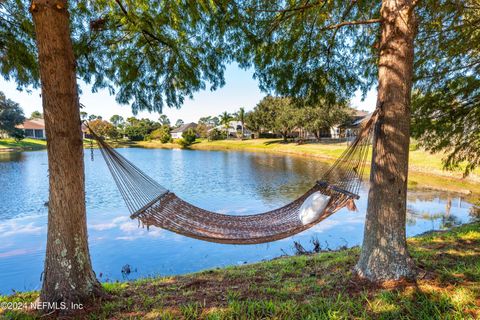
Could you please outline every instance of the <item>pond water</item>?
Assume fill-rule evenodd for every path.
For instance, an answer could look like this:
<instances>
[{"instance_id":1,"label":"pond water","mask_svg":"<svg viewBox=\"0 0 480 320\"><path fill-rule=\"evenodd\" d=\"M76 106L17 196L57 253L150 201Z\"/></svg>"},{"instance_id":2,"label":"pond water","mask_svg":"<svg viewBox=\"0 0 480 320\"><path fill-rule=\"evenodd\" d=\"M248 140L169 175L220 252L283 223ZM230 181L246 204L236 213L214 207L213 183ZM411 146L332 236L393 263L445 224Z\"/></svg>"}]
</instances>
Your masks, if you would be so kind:
<instances>
[{"instance_id":1,"label":"pond water","mask_svg":"<svg viewBox=\"0 0 480 320\"><path fill-rule=\"evenodd\" d=\"M95 272L101 281L111 281L158 275L182 274L210 268L247 263L273 258L285 254L294 254L293 241L299 242L307 249L312 248L311 239L318 239L325 250L360 244L363 236L363 227L366 208L366 186L361 190L360 199L357 203L358 211L353 213L344 209L311 229L293 237L267 244L243 246L214 244L191 239L162 230L153 228L149 231L138 227L137 222L129 219L129 214L98 150L94 150L95 160L91 162L89 151L85 154L87 207L90 251ZM319 178L326 165L318 161L305 158L259 153L125 148L118 151L164 186L195 205L222 213L247 214L261 212L281 206L301 195ZM0 154L0 294L7 294L15 290L34 290L40 288L46 240L47 209L45 203L48 199L47 155L45 151ZM472 218L473 207L458 195L426 190L409 192L407 231L409 236L466 222ZM128 274L122 271L130 269Z\"/></svg>"}]
</instances>

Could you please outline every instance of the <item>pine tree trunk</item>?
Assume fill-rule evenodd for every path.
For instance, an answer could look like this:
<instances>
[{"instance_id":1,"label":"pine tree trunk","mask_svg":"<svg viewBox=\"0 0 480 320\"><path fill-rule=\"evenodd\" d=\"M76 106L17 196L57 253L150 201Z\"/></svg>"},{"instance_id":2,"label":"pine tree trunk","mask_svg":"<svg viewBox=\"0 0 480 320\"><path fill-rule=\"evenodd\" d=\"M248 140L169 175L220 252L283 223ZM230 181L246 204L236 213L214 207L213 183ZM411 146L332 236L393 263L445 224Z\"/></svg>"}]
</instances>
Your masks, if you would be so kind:
<instances>
[{"instance_id":1,"label":"pine tree trunk","mask_svg":"<svg viewBox=\"0 0 480 320\"><path fill-rule=\"evenodd\" d=\"M410 104L413 72L414 40L416 32L416 22L412 0L384 0L381 9L382 25L380 43L378 95L377 103L382 106L383 114L377 126L373 143L372 168L370 178L370 189L362 250L356 269L358 275L373 281L396 280L415 277L415 268L406 246L406 209L409 143L410 135Z\"/></svg>"},{"instance_id":2,"label":"pine tree trunk","mask_svg":"<svg viewBox=\"0 0 480 320\"><path fill-rule=\"evenodd\" d=\"M33 0L30 9L34 21L39 60L44 115L47 139L49 178L49 203L47 245L43 283L40 300L44 302L65 302L67 307L72 303L85 303L95 294L100 292L101 287L92 269L87 240L83 148L75 67L75 61L70 34L67 0Z\"/></svg>"}]
</instances>

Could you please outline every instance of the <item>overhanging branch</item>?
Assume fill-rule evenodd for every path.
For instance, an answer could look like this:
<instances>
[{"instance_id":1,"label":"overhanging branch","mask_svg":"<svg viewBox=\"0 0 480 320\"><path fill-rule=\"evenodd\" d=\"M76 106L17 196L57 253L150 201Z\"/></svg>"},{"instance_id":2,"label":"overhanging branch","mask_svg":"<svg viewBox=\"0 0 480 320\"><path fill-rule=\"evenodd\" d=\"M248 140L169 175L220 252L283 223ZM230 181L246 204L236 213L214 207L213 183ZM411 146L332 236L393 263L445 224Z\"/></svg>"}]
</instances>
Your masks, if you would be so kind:
<instances>
[{"instance_id":1,"label":"overhanging branch","mask_svg":"<svg viewBox=\"0 0 480 320\"><path fill-rule=\"evenodd\" d=\"M375 18L377 19L362 20L352 21L347 21L336 24L330 25L320 29L320 31L333 30L338 29L345 26L360 25L364 25L380 23L382 20L379 18Z\"/></svg>"}]
</instances>

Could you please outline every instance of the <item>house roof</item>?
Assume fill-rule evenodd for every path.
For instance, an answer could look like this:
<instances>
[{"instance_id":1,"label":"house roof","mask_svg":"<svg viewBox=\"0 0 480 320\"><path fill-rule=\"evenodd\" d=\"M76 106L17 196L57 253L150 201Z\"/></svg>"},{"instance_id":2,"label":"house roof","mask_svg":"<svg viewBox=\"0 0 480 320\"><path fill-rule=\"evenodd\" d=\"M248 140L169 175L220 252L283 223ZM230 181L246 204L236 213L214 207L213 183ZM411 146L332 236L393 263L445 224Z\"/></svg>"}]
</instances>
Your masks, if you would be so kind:
<instances>
[{"instance_id":1,"label":"house roof","mask_svg":"<svg viewBox=\"0 0 480 320\"><path fill-rule=\"evenodd\" d=\"M45 126L44 119L29 119L31 120L27 120L22 124L18 125L17 128L22 129L45 129Z\"/></svg>"},{"instance_id":2,"label":"house roof","mask_svg":"<svg viewBox=\"0 0 480 320\"><path fill-rule=\"evenodd\" d=\"M368 120L371 117L372 113L367 113L366 115L362 117L358 117L357 120L353 121L352 125L355 126L357 126Z\"/></svg>"},{"instance_id":3,"label":"house roof","mask_svg":"<svg viewBox=\"0 0 480 320\"><path fill-rule=\"evenodd\" d=\"M171 133L180 133L185 131L191 128L193 128L193 129L197 127L197 124L192 122L190 123L184 124L177 128L172 130Z\"/></svg>"},{"instance_id":4,"label":"house roof","mask_svg":"<svg viewBox=\"0 0 480 320\"><path fill-rule=\"evenodd\" d=\"M345 128L352 127L357 127L365 121L369 119L372 113L363 110L351 109L351 119L348 120L344 123L339 126Z\"/></svg>"},{"instance_id":5,"label":"house roof","mask_svg":"<svg viewBox=\"0 0 480 320\"><path fill-rule=\"evenodd\" d=\"M352 114L352 116L357 117L359 117L363 118L370 114L370 112L363 110L358 110L356 108Z\"/></svg>"}]
</instances>

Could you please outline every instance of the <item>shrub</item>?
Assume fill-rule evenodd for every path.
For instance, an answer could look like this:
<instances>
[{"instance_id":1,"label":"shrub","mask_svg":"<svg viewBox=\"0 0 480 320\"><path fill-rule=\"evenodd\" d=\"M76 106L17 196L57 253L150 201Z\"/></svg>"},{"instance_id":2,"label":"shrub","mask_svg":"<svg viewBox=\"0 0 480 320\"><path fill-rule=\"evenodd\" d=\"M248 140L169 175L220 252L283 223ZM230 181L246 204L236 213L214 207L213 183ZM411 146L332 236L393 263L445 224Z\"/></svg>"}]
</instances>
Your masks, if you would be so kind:
<instances>
[{"instance_id":1,"label":"shrub","mask_svg":"<svg viewBox=\"0 0 480 320\"><path fill-rule=\"evenodd\" d=\"M206 124L202 123L198 124L195 130L197 134L200 138L207 138L208 136L208 126Z\"/></svg>"},{"instance_id":2,"label":"shrub","mask_svg":"<svg viewBox=\"0 0 480 320\"><path fill-rule=\"evenodd\" d=\"M221 131L216 128L215 128L208 132L208 140L210 141L217 140L221 140L226 139L226 135L225 133Z\"/></svg>"},{"instance_id":3,"label":"shrub","mask_svg":"<svg viewBox=\"0 0 480 320\"><path fill-rule=\"evenodd\" d=\"M24 131L20 129L16 128L15 128L10 132L10 136L17 142L24 139L25 137Z\"/></svg>"},{"instance_id":4,"label":"shrub","mask_svg":"<svg viewBox=\"0 0 480 320\"><path fill-rule=\"evenodd\" d=\"M185 139L181 138L175 140L177 144L179 144L182 148L186 148L190 146L191 144L192 143L188 143Z\"/></svg>"},{"instance_id":5,"label":"shrub","mask_svg":"<svg viewBox=\"0 0 480 320\"><path fill-rule=\"evenodd\" d=\"M125 133L130 140L135 141L140 141L144 140L145 135L145 131L141 127L127 126L125 129Z\"/></svg>"},{"instance_id":6,"label":"shrub","mask_svg":"<svg viewBox=\"0 0 480 320\"><path fill-rule=\"evenodd\" d=\"M165 125L155 130L150 134L150 138L152 139L159 140L162 144L167 143L171 141L171 137L170 130L169 126Z\"/></svg>"},{"instance_id":7,"label":"shrub","mask_svg":"<svg viewBox=\"0 0 480 320\"><path fill-rule=\"evenodd\" d=\"M191 128L189 128L189 129L182 133L182 137L184 141L184 142L187 146L192 144L196 139L196 135L195 131Z\"/></svg>"},{"instance_id":8,"label":"shrub","mask_svg":"<svg viewBox=\"0 0 480 320\"><path fill-rule=\"evenodd\" d=\"M117 140L122 136L120 132L117 128L112 125L113 126L109 127L106 133L109 138L116 141Z\"/></svg>"}]
</instances>

